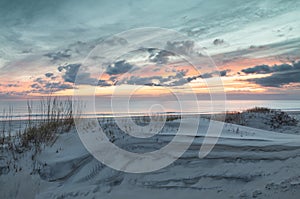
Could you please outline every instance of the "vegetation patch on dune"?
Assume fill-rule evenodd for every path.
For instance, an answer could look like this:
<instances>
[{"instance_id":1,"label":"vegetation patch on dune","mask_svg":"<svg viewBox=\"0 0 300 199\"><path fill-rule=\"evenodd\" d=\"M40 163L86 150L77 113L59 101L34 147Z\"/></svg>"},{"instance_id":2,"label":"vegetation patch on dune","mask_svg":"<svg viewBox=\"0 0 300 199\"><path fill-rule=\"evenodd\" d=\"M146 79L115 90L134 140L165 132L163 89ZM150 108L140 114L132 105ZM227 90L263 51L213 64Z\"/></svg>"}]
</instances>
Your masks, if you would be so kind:
<instances>
[{"instance_id":1,"label":"vegetation patch on dune","mask_svg":"<svg viewBox=\"0 0 300 199\"><path fill-rule=\"evenodd\" d=\"M269 130L279 129L287 126L294 127L298 125L298 120L286 112L279 110L275 109L271 109L263 107L256 107L254 108L248 109L244 111L238 112L226 112L226 114L224 114L214 115L213 119L219 120L226 121L224 122L230 123L262 129Z\"/></svg>"},{"instance_id":2,"label":"vegetation patch on dune","mask_svg":"<svg viewBox=\"0 0 300 199\"><path fill-rule=\"evenodd\" d=\"M58 97L54 97L50 96L40 100L38 106L36 102L34 106L32 101L27 101L28 116L27 120L19 120L20 126L24 126L16 132L12 133L12 122L13 109L10 107L4 122L3 120L1 126L0 144L11 150L18 151L22 151L33 148L38 151L43 144L50 144L54 142L58 134L64 132L68 132L74 125L74 115L79 115L78 113L74 114L73 111L73 104L71 99L61 99ZM41 116L37 118L32 111L40 108ZM18 121L14 121L15 123Z\"/></svg>"}]
</instances>

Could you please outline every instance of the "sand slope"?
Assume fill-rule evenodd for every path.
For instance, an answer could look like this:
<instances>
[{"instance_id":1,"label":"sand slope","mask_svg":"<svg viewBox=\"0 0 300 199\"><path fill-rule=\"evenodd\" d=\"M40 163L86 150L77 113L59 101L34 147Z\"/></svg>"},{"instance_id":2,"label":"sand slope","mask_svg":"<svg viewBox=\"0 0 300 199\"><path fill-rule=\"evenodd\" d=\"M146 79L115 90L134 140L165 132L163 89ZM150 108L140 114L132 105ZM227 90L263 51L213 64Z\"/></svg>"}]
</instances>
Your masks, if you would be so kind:
<instances>
[{"instance_id":1,"label":"sand slope","mask_svg":"<svg viewBox=\"0 0 300 199\"><path fill-rule=\"evenodd\" d=\"M206 118L201 120L197 135L192 145L181 158L169 166L158 171L144 174L130 174L110 169L92 157L83 146L75 131L70 133L61 134L53 146L47 146L36 158L37 162L34 164L30 157L30 151L18 159L18 165L22 167L21 171L16 172L11 169L0 176L1 186L0 190L1 198L109 198L178 198L290 198L299 198L300 194L300 135L284 134L231 124L225 124L221 137L211 153L204 160L198 157L199 150L209 122ZM117 132L113 124L106 124L115 130L116 144L126 149L134 151L144 151L157 149L172 139L179 121L167 122L167 125L160 134L148 139L143 140L124 137L121 132ZM3 152L0 159L4 166L11 155ZM191 122L192 118L190 118L184 122Z\"/></svg>"}]
</instances>

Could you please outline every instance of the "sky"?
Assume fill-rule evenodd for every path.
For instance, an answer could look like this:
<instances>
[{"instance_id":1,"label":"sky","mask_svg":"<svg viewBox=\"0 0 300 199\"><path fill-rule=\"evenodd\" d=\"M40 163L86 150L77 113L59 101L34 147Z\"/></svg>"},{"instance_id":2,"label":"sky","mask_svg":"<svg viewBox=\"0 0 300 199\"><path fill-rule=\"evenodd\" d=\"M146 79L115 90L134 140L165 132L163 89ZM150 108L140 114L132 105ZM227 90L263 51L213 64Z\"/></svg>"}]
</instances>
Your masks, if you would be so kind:
<instances>
[{"instance_id":1,"label":"sky","mask_svg":"<svg viewBox=\"0 0 300 199\"><path fill-rule=\"evenodd\" d=\"M74 90L88 90L93 88L97 95L104 97L111 96L115 91L119 95L127 95L134 90L134 95L145 98L171 95L171 90L182 94L195 93L199 96L204 96L210 93L206 83L221 78L223 90L230 99L300 99L300 22L300 0L252 0L247 1L229 0L163 1L159 0L147 1L138 1L88 0L84 1L74 0L0 0L0 95L1 99L24 98L35 96L54 95L68 96L73 94ZM164 49L157 49L146 46L116 57L118 50L128 47L134 41L143 42L145 38L154 40L163 44ZM163 36L160 31L152 33L148 27L152 27L175 31L183 36L181 39ZM118 36L121 32L143 27L146 32L136 31L127 38ZM189 63L183 56L192 57L193 64ZM99 51L95 51L98 45L105 46ZM102 71L100 77L96 70Z\"/></svg>"}]
</instances>

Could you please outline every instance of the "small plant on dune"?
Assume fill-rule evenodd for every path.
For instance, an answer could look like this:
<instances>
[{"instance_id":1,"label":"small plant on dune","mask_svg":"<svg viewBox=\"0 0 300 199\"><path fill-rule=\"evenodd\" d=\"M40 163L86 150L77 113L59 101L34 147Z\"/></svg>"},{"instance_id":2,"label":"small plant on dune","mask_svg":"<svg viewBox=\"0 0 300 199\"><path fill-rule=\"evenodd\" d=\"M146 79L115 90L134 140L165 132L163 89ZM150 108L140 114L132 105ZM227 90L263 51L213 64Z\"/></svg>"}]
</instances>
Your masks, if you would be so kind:
<instances>
[{"instance_id":1,"label":"small plant on dune","mask_svg":"<svg viewBox=\"0 0 300 199\"><path fill-rule=\"evenodd\" d=\"M281 111L277 111L271 119L270 122L272 128L278 128L282 126L295 126L299 123L298 122L297 120L286 113Z\"/></svg>"},{"instance_id":2,"label":"small plant on dune","mask_svg":"<svg viewBox=\"0 0 300 199\"><path fill-rule=\"evenodd\" d=\"M5 122L2 122L1 125L2 126L0 138L0 145L4 145L5 141Z\"/></svg>"},{"instance_id":3,"label":"small plant on dune","mask_svg":"<svg viewBox=\"0 0 300 199\"><path fill-rule=\"evenodd\" d=\"M52 96L42 99L40 103L41 107L40 108L43 116L37 121L32 121L33 113L33 107L32 102L28 101L27 103L28 113L28 126L24 131L21 136L21 146L28 147L33 143L36 147L38 149L42 143L49 143L53 142L56 138L57 134L61 132L66 132L70 130L74 123L72 104L72 101L69 99L65 100L61 100L57 97L50 97Z\"/></svg>"},{"instance_id":4,"label":"small plant on dune","mask_svg":"<svg viewBox=\"0 0 300 199\"><path fill-rule=\"evenodd\" d=\"M236 124L245 125L246 123L245 119L244 118L242 113L238 112L226 112L225 118L224 121L228 123L232 123Z\"/></svg>"},{"instance_id":5,"label":"small plant on dune","mask_svg":"<svg viewBox=\"0 0 300 199\"><path fill-rule=\"evenodd\" d=\"M5 111L7 110L3 110L3 115L4 119L1 123L2 129L1 128L0 144L3 145L6 143L11 141L12 137L12 120L13 108L11 105L8 110L8 112Z\"/></svg>"},{"instance_id":6,"label":"small plant on dune","mask_svg":"<svg viewBox=\"0 0 300 199\"><path fill-rule=\"evenodd\" d=\"M181 119L181 116L179 115L167 115L166 121L172 121L176 120Z\"/></svg>"},{"instance_id":7,"label":"small plant on dune","mask_svg":"<svg viewBox=\"0 0 300 199\"><path fill-rule=\"evenodd\" d=\"M253 107L255 108L248 109L244 112L253 113L269 113L274 111L275 110L264 107Z\"/></svg>"}]
</instances>

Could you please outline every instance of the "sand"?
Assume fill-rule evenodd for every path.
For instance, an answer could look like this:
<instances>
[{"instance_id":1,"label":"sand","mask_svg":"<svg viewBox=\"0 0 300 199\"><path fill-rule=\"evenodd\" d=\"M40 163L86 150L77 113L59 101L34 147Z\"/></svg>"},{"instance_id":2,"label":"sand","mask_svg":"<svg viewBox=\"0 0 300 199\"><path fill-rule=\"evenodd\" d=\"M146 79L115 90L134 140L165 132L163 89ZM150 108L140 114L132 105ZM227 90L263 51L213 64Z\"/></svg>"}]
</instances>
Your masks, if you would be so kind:
<instances>
[{"instance_id":1,"label":"sand","mask_svg":"<svg viewBox=\"0 0 300 199\"><path fill-rule=\"evenodd\" d=\"M209 123L208 119L201 118L196 138L188 150L184 153L182 157L169 166L154 172L139 174L126 173L109 168L97 160L85 149L74 127L71 131L59 135L55 143L50 146L44 146L41 152L32 160L33 151L28 151L15 155L17 160L12 161L12 153L2 148L0 158L0 198L100 198L127 199L138 198L142 199L163 198L268 198L300 198L300 143L299 126L292 128L293 134L290 127L285 127L290 133L284 134L281 127L279 132L243 126L225 123L221 136L213 150L210 154L201 160L198 156L199 150ZM180 120L168 121L160 134L146 139L136 139L122 134L111 120L102 120L102 126L111 130L114 134L115 144L127 150L134 151L143 151L156 150L170 141L176 132ZM189 123L196 119L192 117L183 121ZM185 136L190 136L188 131Z\"/></svg>"}]
</instances>

